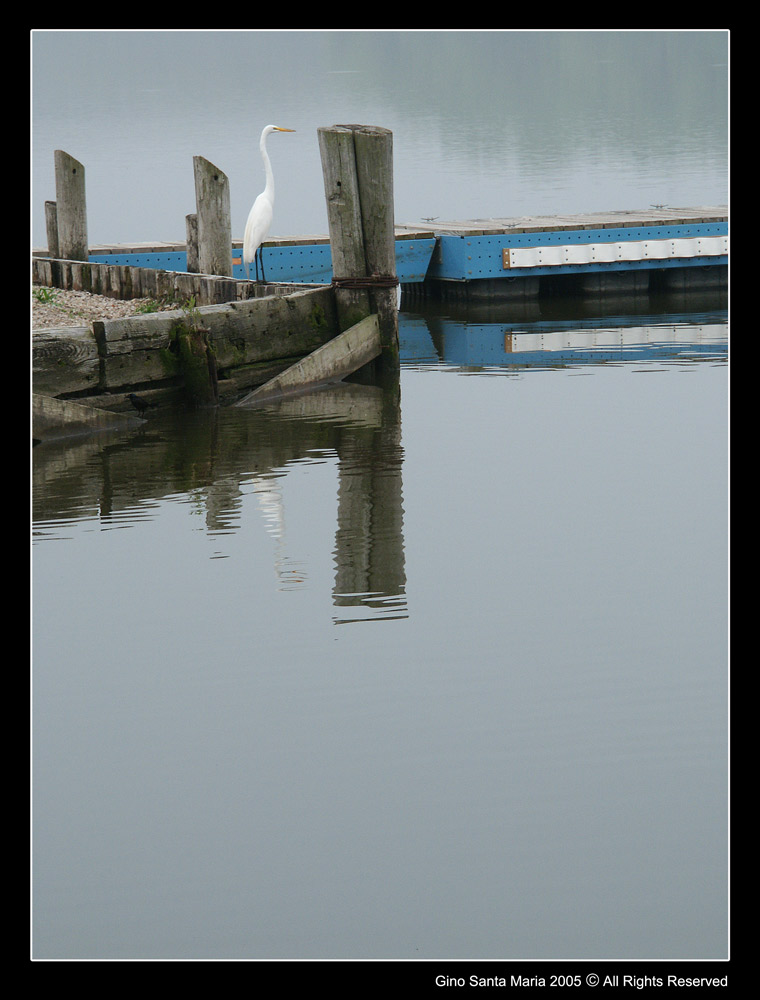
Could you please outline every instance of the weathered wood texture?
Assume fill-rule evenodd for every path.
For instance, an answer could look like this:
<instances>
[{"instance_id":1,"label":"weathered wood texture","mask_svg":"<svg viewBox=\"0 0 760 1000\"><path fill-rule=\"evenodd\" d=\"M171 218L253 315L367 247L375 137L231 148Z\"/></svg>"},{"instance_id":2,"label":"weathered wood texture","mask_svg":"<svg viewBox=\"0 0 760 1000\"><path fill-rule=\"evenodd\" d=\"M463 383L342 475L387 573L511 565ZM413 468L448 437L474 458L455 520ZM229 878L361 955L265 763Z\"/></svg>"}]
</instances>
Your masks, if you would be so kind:
<instances>
[{"instance_id":1,"label":"weathered wood texture","mask_svg":"<svg viewBox=\"0 0 760 1000\"><path fill-rule=\"evenodd\" d=\"M728 221L728 206L673 207L664 205L645 209L544 216L497 217L485 219L447 221L436 219L428 223L421 223L408 228L417 234L484 235L493 235L572 230L617 228L670 225L684 225L722 221Z\"/></svg>"},{"instance_id":2,"label":"weathered wood texture","mask_svg":"<svg viewBox=\"0 0 760 1000\"><path fill-rule=\"evenodd\" d=\"M197 306L272 296L280 296L315 287L297 283L265 284L212 275L158 270L130 266L76 261L33 256L32 261L32 280L34 285L79 290L120 299L147 298L182 303L193 297Z\"/></svg>"},{"instance_id":3,"label":"weathered wood texture","mask_svg":"<svg viewBox=\"0 0 760 1000\"><path fill-rule=\"evenodd\" d=\"M380 354L381 346L378 320L375 313L332 339L244 398L236 404L241 407L251 406L269 399L318 386L325 383L339 381L370 362Z\"/></svg>"},{"instance_id":4,"label":"weathered wood texture","mask_svg":"<svg viewBox=\"0 0 760 1000\"><path fill-rule=\"evenodd\" d=\"M88 259L88 242L85 185L85 167L69 154L57 149L54 153L58 251L64 258L83 261Z\"/></svg>"},{"instance_id":5,"label":"weathered wood texture","mask_svg":"<svg viewBox=\"0 0 760 1000\"><path fill-rule=\"evenodd\" d=\"M198 233L198 270L204 274L232 276L232 247L229 180L222 170L203 157L194 155L193 159Z\"/></svg>"},{"instance_id":6,"label":"weathered wood texture","mask_svg":"<svg viewBox=\"0 0 760 1000\"><path fill-rule=\"evenodd\" d=\"M366 277L367 273L363 242L360 196L356 166L353 131L349 125L318 129L331 247L333 276L338 282L349 278ZM338 286L335 291L341 329L347 329L371 313L368 290Z\"/></svg>"},{"instance_id":7,"label":"weathered wood texture","mask_svg":"<svg viewBox=\"0 0 760 1000\"><path fill-rule=\"evenodd\" d=\"M186 215L186 240L187 272L192 273L199 273L200 269L199 265L198 242L198 217L196 213Z\"/></svg>"},{"instance_id":8,"label":"weathered wood texture","mask_svg":"<svg viewBox=\"0 0 760 1000\"><path fill-rule=\"evenodd\" d=\"M49 256L56 258L60 257L57 224L57 209L56 202L48 200L45 204L46 233Z\"/></svg>"},{"instance_id":9,"label":"weathered wood texture","mask_svg":"<svg viewBox=\"0 0 760 1000\"><path fill-rule=\"evenodd\" d=\"M332 254L333 271L341 329L347 329L372 313L378 314L384 359L398 364L397 295L395 281L395 237L393 211L392 135L388 129L354 125L337 125L318 129Z\"/></svg>"},{"instance_id":10,"label":"weathered wood texture","mask_svg":"<svg viewBox=\"0 0 760 1000\"><path fill-rule=\"evenodd\" d=\"M61 395L89 389L97 391L100 381L100 361L98 347L92 328L88 327L52 328L39 331L33 336L32 367L34 392L47 395Z\"/></svg>"},{"instance_id":11,"label":"weathered wood texture","mask_svg":"<svg viewBox=\"0 0 760 1000\"><path fill-rule=\"evenodd\" d=\"M357 129L354 134L357 168L361 198L366 264L368 275L384 279L370 287L370 309L377 314L384 361L395 366L399 364L398 310L397 285L390 280L396 278L394 212L392 131L376 127Z\"/></svg>"},{"instance_id":12,"label":"weathered wood texture","mask_svg":"<svg viewBox=\"0 0 760 1000\"><path fill-rule=\"evenodd\" d=\"M75 393L112 393L137 386L173 385L180 372L177 358L172 349L178 330L201 326L207 333L219 371L235 372L248 366L264 366L264 374L251 384L259 384L326 342L338 332L334 295L329 285L315 289L301 290L287 296L272 296L198 308L191 311L181 309L93 323L91 327L35 331L33 338L33 391L58 396Z\"/></svg>"}]
</instances>

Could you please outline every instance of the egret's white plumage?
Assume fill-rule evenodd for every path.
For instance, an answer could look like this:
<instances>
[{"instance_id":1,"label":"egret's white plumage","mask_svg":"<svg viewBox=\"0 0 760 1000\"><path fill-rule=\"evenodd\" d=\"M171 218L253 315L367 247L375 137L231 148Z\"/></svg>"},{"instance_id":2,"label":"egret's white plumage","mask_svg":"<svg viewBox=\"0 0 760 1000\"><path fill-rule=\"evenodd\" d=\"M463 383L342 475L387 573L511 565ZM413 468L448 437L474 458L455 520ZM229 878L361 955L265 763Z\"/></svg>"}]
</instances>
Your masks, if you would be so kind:
<instances>
[{"instance_id":1,"label":"egret's white plumage","mask_svg":"<svg viewBox=\"0 0 760 1000\"><path fill-rule=\"evenodd\" d=\"M269 125L262 130L260 141L260 150L265 169L266 183L265 189L256 199L252 207L245 227L243 257L247 277L249 277L249 264L255 262L257 253L261 259L260 249L263 241L267 237L272 222L274 198L274 180L271 165L266 146L266 141L271 132L292 132L296 130ZM256 280L258 280L258 268L256 264ZM262 260L262 278L264 275Z\"/></svg>"}]
</instances>

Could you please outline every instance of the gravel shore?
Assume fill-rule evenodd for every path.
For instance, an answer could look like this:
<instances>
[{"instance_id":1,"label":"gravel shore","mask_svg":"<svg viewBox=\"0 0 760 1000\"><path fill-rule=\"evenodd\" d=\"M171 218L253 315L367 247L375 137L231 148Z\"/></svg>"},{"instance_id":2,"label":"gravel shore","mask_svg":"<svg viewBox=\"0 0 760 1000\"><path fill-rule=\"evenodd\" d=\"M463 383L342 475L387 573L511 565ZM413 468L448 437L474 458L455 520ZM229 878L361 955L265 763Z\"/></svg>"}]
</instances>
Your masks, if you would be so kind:
<instances>
[{"instance_id":1,"label":"gravel shore","mask_svg":"<svg viewBox=\"0 0 760 1000\"><path fill-rule=\"evenodd\" d=\"M34 286L32 290L32 330L46 328L76 326L85 326L94 320L104 320L127 317L140 313L178 308L176 304L163 306L150 299L121 300L92 294L86 292Z\"/></svg>"}]
</instances>

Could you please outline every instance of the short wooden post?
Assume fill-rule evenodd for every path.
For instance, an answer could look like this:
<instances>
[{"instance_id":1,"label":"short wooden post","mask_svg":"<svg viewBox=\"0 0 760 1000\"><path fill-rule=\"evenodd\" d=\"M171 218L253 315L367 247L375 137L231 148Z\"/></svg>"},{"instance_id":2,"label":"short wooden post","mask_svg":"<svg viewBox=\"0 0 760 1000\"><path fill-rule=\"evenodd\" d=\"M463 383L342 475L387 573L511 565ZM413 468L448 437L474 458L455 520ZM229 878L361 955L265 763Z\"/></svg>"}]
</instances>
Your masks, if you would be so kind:
<instances>
[{"instance_id":1,"label":"short wooden post","mask_svg":"<svg viewBox=\"0 0 760 1000\"><path fill-rule=\"evenodd\" d=\"M187 261L186 270L190 273L199 273L198 229L198 217L196 213L186 215L186 241Z\"/></svg>"},{"instance_id":2,"label":"short wooden post","mask_svg":"<svg viewBox=\"0 0 760 1000\"><path fill-rule=\"evenodd\" d=\"M57 221L57 213L56 202L49 200L45 202L45 214L48 256L55 259L60 258L59 249Z\"/></svg>"},{"instance_id":3,"label":"short wooden post","mask_svg":"<svg viewBox=\"0 0 760 1000\"><path fill-rule=\"evenodd\" d=\"M198 268L201 273L232 277L232 250L229 179L220 169L203 157L196 155L193 159L198 226Z\"/></svg>"},{"instance_id":4,"label":"short wooden post","mask_svg":"<svg viewBox=\"0 0 760 1000\"><path fill-rule=\"evenodd\" d=\"M336 300L341 329L345 330L371 313L378 314L384 369L398 367L398 331L392 163L392 132L385 128L354 125L337 125L318 129L327 205Z\"/></svg>"},{"instance_id":5,"label":"short wooden post","mask_svg":"<svg viewBox=\"0 0 760 1000\"><path fill-rule=\"evenodd\" d=\"M61 259L78 260L88 260L89 255L85 187L85 170L83 165L67 153L57 149L54 153L55 172L58 249Z\"/></svg>"}]
</instances>

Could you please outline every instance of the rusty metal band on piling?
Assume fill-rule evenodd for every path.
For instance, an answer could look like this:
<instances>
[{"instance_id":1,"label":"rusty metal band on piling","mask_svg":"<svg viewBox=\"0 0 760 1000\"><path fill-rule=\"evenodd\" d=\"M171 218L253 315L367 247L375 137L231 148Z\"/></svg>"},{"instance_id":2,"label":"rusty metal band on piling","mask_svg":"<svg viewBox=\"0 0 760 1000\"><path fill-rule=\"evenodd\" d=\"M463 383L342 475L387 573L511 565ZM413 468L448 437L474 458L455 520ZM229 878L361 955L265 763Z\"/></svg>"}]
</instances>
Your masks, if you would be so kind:
<instances>
[{"instance_id":1,"label":"rusty metal band on piling","mask_svg":"<svg viewBox=\"0 0 760 1000\"><path fill-rule=\"evenodd\" d=\"M373 275L350 277L333 277L331 284L335 287L354 290L375 289L388 289L397 287L400 283L398 278L394 275L373 274Z\"/></svg>"}]
</instances>

